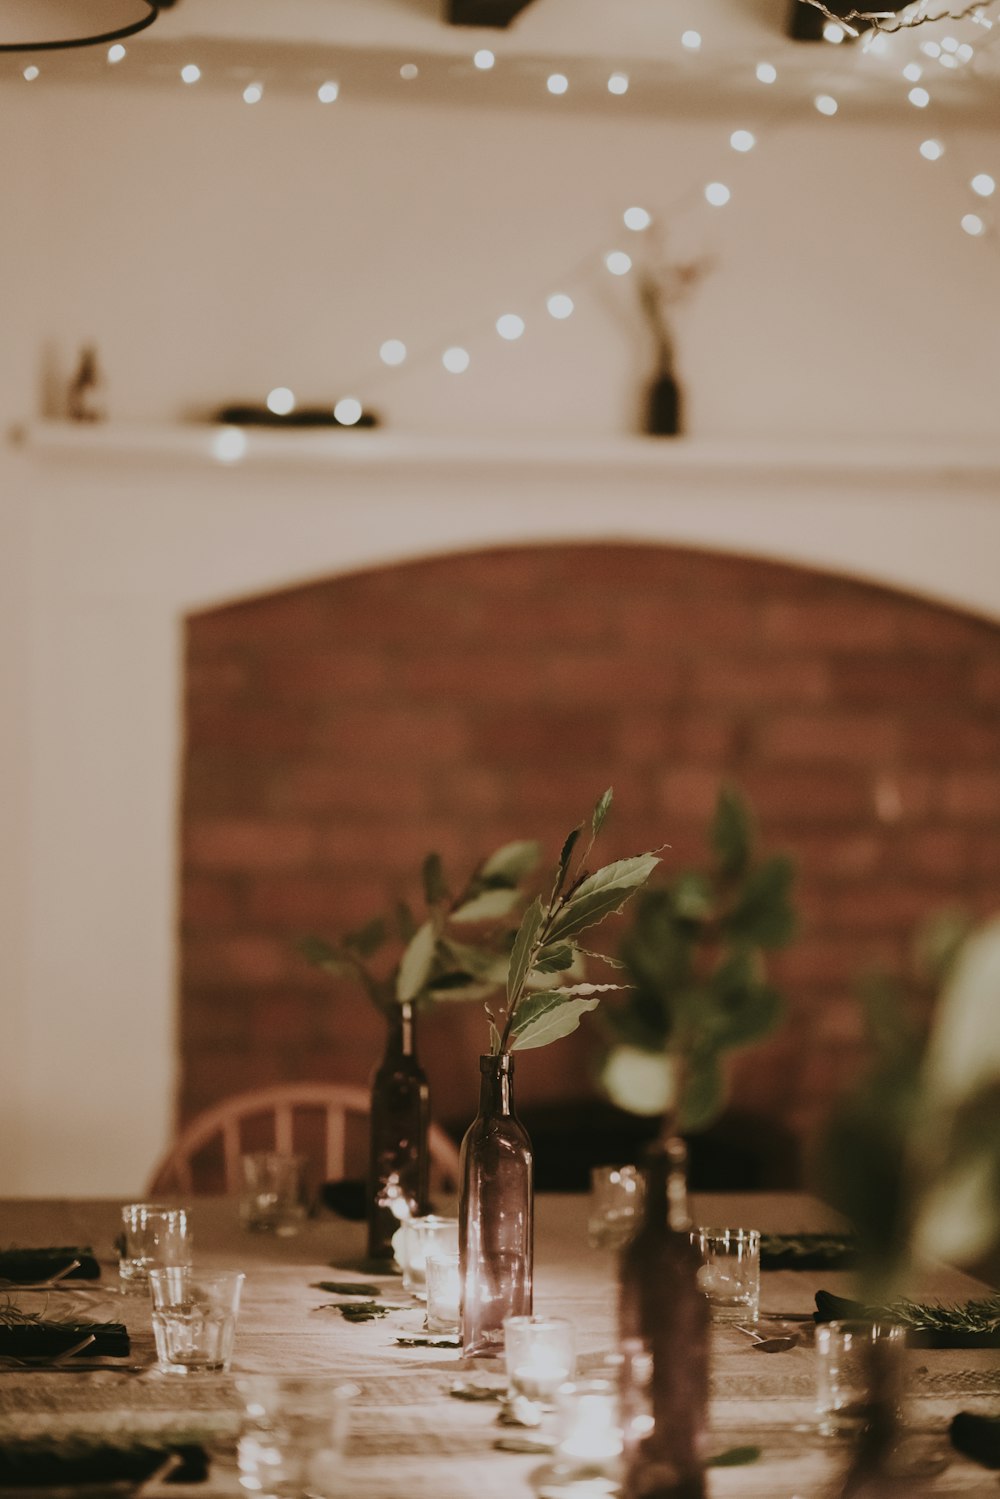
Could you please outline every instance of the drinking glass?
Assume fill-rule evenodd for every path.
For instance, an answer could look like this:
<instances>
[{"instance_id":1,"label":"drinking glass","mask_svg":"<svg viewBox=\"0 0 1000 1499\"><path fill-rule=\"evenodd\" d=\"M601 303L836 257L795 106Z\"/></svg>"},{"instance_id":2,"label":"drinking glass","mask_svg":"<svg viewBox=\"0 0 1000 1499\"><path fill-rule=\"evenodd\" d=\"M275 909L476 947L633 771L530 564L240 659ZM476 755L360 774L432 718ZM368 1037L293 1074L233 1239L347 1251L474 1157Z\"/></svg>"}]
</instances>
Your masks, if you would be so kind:
<instances>
[{"instance_id":1,"label":"drinking glass","mask_svg":"<svg viewBox=\"0 0 1000 1499\"><path fill-rule=\"evenodd\" d=\"M349 1429L350 1404L359 1391L356 1385L331 1380L330 1376L252 1376L238 1378L236 1383L243 1400L245 1416L237 1451L241 1488L263 1499L299 1499L303 1494L320 1499L344 1494L343 1456Z\"/></svg>"},{"instance_id":2,"label":"drinking glass","mask_svg":"<svg viewBox=\"0 0 1000 1499\"><path fill-rule=\"evenodd\" d=\"M234 1271L203 1272L189 1266L176 1266L149 1270L149 1283L152 1299L152 1318L159 1368L162 1372L226 1372L231 1360L244 1273Z\"/></svg>"},{"instance_id":3,"label":"drinking glass","mask_svg":"<svg viewBox=\"0 0 1000 1499\"><path fill-rule=\"evenodd\" d=\"M240 1222L248 1231L272 1233L285 1238L297 1233L306 1217L306 1208L304 1180L306 1161L304 1156L275 1152L261 1152L244 1155L241 1160L243 1184L240 1200Z\"/></svg>"},{"instance_id":4,"label":"drinking glass","mask_svg":"<svg viewBox=\"0 0 1000 1499\"><path fill-rule=\"evenodd\" d=\"M572 1378L575 1370L575 1331L572 1323L563 1317L509 1316L503 1322L506 1364L509 1392L513 1396L521 1395L535 1402L552 1402L561 1386Z\"/></svg>"},{"instance_id":5,"label":"drinking glass","mask_svg":"<svg viewBox=\"0 0 1000 1499\"><path fill-rule=\"evenodd\" d=\"M119 1272L123 1290L145 1290L150 1270L155 1267L191 1265L193 1246L188 1208L182 1207L173 1208L151 1203L130 1203L121 1208L122 1230Z\"/></svg>"},{"instance_id":6,"label":"drinking glass","mask_svg":"<svg viewBox=\"0 0 1000 1499\"><path fill-rule=\"evenodd\" d=\"M894 1418L898 1415L903 1389L903 1359L906 1343L905 1329L897 1324L843 1320L818 1325L815 1334L817 1384L817 1411L820 1432L827 1437L856 1433L869 1424L877 1413L876 1405L887 1406L889 1415Z\"/></svg>"},{"instance_id":7,"label":"drinking glass","mask_svg":"<svg viewBox=\"0 0 1000 1499\"><path fill-rule=\"evenodd\" d=\"M588 1226L588 1241L592 1248L619 1248L632 1234L638 1224L643 1199L644 1183L642 1174L636 1165L626 1164L618 1166L599 1166L591 1169Z\"/></svg>"},{"instance_id":8,"label":"drinking glass","mask_svg":"<svg viewBox=\"0 0 1000 1499\"><path fill-rule=\"evenodd\" d=\"M712 1321L716 1323L757 1322L759 1315L760 1283L760 1234L758 1230L739 1228L701 1228L692 1231L692 1241L701 1253L704 1263L698 1274L698 1286L708 1299Z\"/></svg>"}]
</instances>

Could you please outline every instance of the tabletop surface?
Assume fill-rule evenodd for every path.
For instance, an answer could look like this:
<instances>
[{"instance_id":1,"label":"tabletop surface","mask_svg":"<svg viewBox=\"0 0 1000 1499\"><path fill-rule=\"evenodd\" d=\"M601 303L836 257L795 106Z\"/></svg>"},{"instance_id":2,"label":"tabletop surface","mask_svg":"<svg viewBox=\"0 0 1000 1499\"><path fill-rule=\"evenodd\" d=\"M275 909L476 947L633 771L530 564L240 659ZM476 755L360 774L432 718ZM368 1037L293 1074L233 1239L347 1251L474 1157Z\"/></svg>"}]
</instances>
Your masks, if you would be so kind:
<instances>
[{"instance_id":1,"label":"tabletop surface","mask_svg":"<svg viewBox=\"0 0 1000 1499\"><path fill-rule=\"evenodd\" d=\"M420 1333L424 1310L400 1289L400 1280L361 1274L364 1228L329 1216L311 1220L293 1239L249 1234L238 1227L235 1200L195 1198L192 1203L196 1261L203 1266L239 1268L247 1273L231 1375L180 1376L0 1371L0 1439L37 1433L206 1431L223 1442L237 1431L240 1405L233 1378L242 1372L328 1373L358 1385L342 1482L348 1499L525 1499L537 1492L538 1455L498 1450L497 1404L455 1398L455 1381L502 1385L502 1369L495 1359L462 1363L459 1350L401 1347L396 1338ZM710 1470L711 1499L813 1499L836 1492L845 1451L816 1432L814 1354L809 1340L773 1356L755 1352L748 1338L733 1329L713 1329L709 1453L750 1445L762 1450L753 1464ZM923 1349L908 1351L907 1446L930 1495L996 1493L996 1477L952 1451L945 1436L949 1419L960 1409L1000 1415L1000 1351ZM597 1372L616 1346L616 1267L614 1253L587 1247L585 1198L543 1195L536 1204L535 1311L569 1316L576 1328L580 1372ZM49 1291L44 1315L125 1321L132 1337L134 1363L155 1358L146 1297L119 1294L112 1245L119 1226L117 1203L27 1200L0 1203L0 1243L8 1245L90 1244L106 1264L100 1284ZM694 1197L695 1221L789 1233L836 1228L835 1220L821 1205L797 1193ZM781 1271L762 1274L761 1316L809 1312L817 1288L850 1295L850 1278L842 1273ZM356 1279L378 1284L392 1312L377 1321L350 1324L329 1303L343 1298L315 1288L318 1281ZM953 1303L990 1293L980 1283L945 1267L929 1268L914 1290L917 1298ZM177 1499L240 1494L233 1468L223 1460L214 1463L208 1484L162 1489Z\"/></svg>"}]
</instances>

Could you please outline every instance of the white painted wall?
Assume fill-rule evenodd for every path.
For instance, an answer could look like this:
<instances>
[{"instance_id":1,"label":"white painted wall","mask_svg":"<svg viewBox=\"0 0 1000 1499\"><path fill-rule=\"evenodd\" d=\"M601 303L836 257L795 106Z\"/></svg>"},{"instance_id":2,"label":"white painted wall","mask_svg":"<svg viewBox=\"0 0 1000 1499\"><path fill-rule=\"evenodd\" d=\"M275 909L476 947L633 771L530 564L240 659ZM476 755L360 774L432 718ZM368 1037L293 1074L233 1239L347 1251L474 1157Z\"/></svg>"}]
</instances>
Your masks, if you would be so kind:
<instances>
[{"instance_id":1,"label":"white painted wall","mask_svg":"<svg viewBox=\"0 0 1000 1499\"><path fill-rule=\"evenodd\" d=\"M173 964L179 619L187 608L385 558L528 537L621 536L695 540L818 561L961 600L1000 619L998 497L990 468L952 480L939 463L922 486L911 471L929 437L952 454L992 447L1000 372L996 245L967 239L957 227L973 169L1000 170L997 136L952 128L946 160L931 167L915 151L927 119L881 128L844 119L659 118L457 111L441 106L341 102L324 111L305 90L247 108L232 90L134 86L118 75L102 87L27 85L13 72L1 82L5 147L0 163L3 324L0 412L5 429L38 414L43 365L67 370L85 338L99 343L116 420L166 422L287 382L310 402L354 390L382 412L388 431L439 437L443 449L386 463L271 463L225 472L181 454L146 449L131 457L0 449L0 847L0 995L0 1192L137 1192L168 1133L174 1072ZM618 215L633 200L669 214L677 248L712 253L716 268L677 319L692 433L709 456L752 434L770 440L768 462L790 441L823 440L846 453L885 437L907 471L901 487L873 470L739 481L742 464L701 478L632 470L613 444L574 464L573 451L632 430L646 358L627 287L606 278L599 253L625 240ZM501 461L521 438L558 440L567 466ZM375 351L389 335L426 354L397 372L380 370ZM578 316L558 326L541 312L544 294L565 285L578 300ZM460 380L439 368L441 347L466 342L474 363ZM491 324L506 309L529 319L522 343L502 345ZM726 175L734 201L717 213L698 200L702 182ZM758 129L759 150L737 162L726 143L734 125ZM491 440L478 461L447 461L450 438Z\"/></svg>"}]
</instances>

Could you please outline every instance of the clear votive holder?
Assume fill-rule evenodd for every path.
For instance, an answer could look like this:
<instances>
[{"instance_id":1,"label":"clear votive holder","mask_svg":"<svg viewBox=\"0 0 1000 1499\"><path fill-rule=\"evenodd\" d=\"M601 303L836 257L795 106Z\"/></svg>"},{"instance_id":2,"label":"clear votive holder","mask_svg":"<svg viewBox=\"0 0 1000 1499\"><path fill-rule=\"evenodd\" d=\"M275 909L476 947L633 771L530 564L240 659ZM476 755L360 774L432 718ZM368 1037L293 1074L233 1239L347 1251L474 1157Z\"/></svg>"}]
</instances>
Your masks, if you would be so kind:
<instances>
[{"instance_id":1,"label":"clear votive holder","mask_svg":"<svg viewBox=\"0 0 1000 1499\"><path fill-rule=\"evenodd\" d=\"M698 1274L698 1284L709 1303L711 1320L717 1324L756 1322L759 1316L760 1286L760 1234L758 1230L741 1228L699 1228L692 1232L691 1239L700 1252L704 1263Z\"/></svg>"},{"instance_id":2,"label":"clear votive holder","mask_svg":"<svg viewBox=\"0 0 1000 1499\"><path fill-rule=\"evenodd\" d=\"M189 1212L186 1207L170 1207L153 1203L129 1203L121 1207L122 1229L120 1247L119 1275L124 1290L146 1291L150 1270L156 1267L190 1265L194 1254Z\"/></svg>"},{"instance_id":3,"label":"clear votive holder","mask_svg":"<svg viewBox=\"0 0 1000 1499\"><path fill-rule=\"evenodd\" d=\"M435 1215L410 1218L404 1223L402 1236L403 1254L403 1287L420 1300L426 1300L426 1261L429 1255L458 1253L458 1219Z\"/></svg>"},{"instance_id":4,"label":"clear votive holder","mask_svg":"<svg viewBox=\"0 0 1000 1499\"><path fill-rule=\"evenodd\" d=\"M632 1164L615 1166L598 1166L591 1169L589 1209L587 1230L589 1243L592 1248L620 1248L632 1235L640 1219L644 1194L644 1178L638 1167Z\"/></svg>"},{"instance_id":5,"label":"clear votive holder","mask_svg":"<svg viewBox=\"0 0 1000 1499\"><path fill-rule=\"evenodd\" d=\"M149 1284L152 1300L152 1321L160 1372L185 1374L196 1372L226 1372L231 1360L244 1274L236 1271L200 1271L190 1266L174 1266L149 1270Z\"/></svg>"},{"instance_id":6,"label":"clear votive holder","mask_svg":"<svg viewBox=\"0 0 1000 1499\"><path fill-rule=\"evenodd\" d=\"M619 1391L613 1379L594 1377L564 1384L557 1394L557 1461L566 1478L581 1479L611 1475L617 1471L623 1450Z\"/></svg>"},{"instance_id":7,"label":"clear votive holder","mask_svg":"<svg viewBox=\"0 0 1000 1499\"><path fill-rule=\"evenodd\" d=\"M427 1256L425 1268L426 1288L426 1327L428 1332L443 1334L458 1333L460 1324L461 1280L459 1255L455 1253L443 1254L436 1252Z\"/></svg>"},{"instance_id":8,"label":"clear votive holder","mask_svg":"<svg viewBox=\"0 0 1000 1499\"><path fill-rule=\"evenodd\" d=\"M271 1233L285 1238L298 1232L306 1218L305 1181L306 1157L276 1152L259 1152L244 1155L241 1160L243 1183L240 1198L240 1222L248 1231Z\"/></svg>"},{"instance_id":9,"label":"clear votive holder","mask_svg":"<svg viewBox=\"0 0 1000 1499\"><path fill-rule=\"evenodd\" d=\"M330 1375L302 1376L240 1376L235 1382L244 1404L244 1418L237 1450L240 1488L263 1499L299 1499L303 1495L332 1499L345 1493L343 1458L349 1432L351 1403L358 1393L357 1385L331 1380Z\"/></svg>"},{"instance_id":10,"label":"clear votive holder","mask_svg":"<svg viewBox=\"0 0 1000 1499\"><path fill-rule=\"evenodd\" d=\"M522 1396L535 1403L552 1404L561 1386L572 1379L575 1371L575 1328L565 1317L508 1316L503 1323L508 1392L511 1397Z\"/></svg>"},{"instance_id":11,"label":"clear votive holder","mask_svg":"<svg viewBox=\"0 0 1000 1499\"><path fill-rule=\"evenodd\" d=\"M894 1418L898 1417L902 1403L904 1380L905 1329L895 1323L842 1320L817 1325L815 1333L818 1426L823 1436L842 1436L855 1434L871 1423L880 1406Z\"/></svg>"}]
</instances>

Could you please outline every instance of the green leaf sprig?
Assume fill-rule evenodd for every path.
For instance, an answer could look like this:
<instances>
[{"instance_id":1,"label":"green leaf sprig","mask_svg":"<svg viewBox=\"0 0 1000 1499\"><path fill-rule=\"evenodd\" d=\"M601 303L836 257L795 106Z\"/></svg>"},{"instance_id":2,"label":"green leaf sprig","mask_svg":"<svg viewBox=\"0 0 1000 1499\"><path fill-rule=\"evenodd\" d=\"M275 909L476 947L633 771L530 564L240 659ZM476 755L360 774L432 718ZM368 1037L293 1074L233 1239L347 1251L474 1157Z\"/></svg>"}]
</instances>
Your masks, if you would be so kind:
<instances>
[{"instance_id":1,"label":"green leaf sprig","mask_svg":"<svg viewBox=\"0 0 1000 1499\"><path fill-rule=\"evenodd\" d=\"M358 981L374 1006L389 1016L402 1004L429 1005L436 1002L484 999L504 984L511 931L507 920L523 901L522 883L538 862L539 846L523 839L503 845L479 865L457 895L452 895L438 853L427 854L422 867L422 890L427 913L419 922L408 904L400 902L389 918L379 916L331 943L316 936L304 937L296 946L310 963L334 977L350 977ZM372 960L391 941L402 944L401 956L387 971L377 972Z\"/></svg>"},{"instance_id":2,"label":"green leaf sprig","mask_svg":"<svg viewBox=\"0 0 1000 1499\"><path fill-rule=\"evenodd\" d=\"M583 951L578 944L579 935L621 909L649 877L660 860L654 852L620 860L589 873L586 866L611 805L613 792L609 787L598 800L591 815L586 846L574 865L574 856L588 825L582 822L565 838L548 897L538 896L525 911L510 954L504 999L486 1001L493 1055L536 1048L566 1036L578 1027L583 1014L596 1008L603 993L623 986L582 982L546 987L549 976L571 971Z\"/></svg>"},{"instance_id":3,"label":"green leaf sprig","mask_svg":"<svg viewBox=\"0 0 1000 1499\"><path fill-rule=\"evenodd\" d=\"M611 1043L601 1078L612 1101L635 1113L673 1113L681 1131L701 1130L717 1116L725 1104L724 1053L769 1035L782 1017L782 999L765 977L763 952L788 944L797 927L791 900L792 864L785 856L756 857L749 808L733 788L721 789L709 832L711 856L707 869L684 871L668 885L644 892L619 950L631 983L626 1003L604 1012Z\"/></svg>"}]
</instances>

